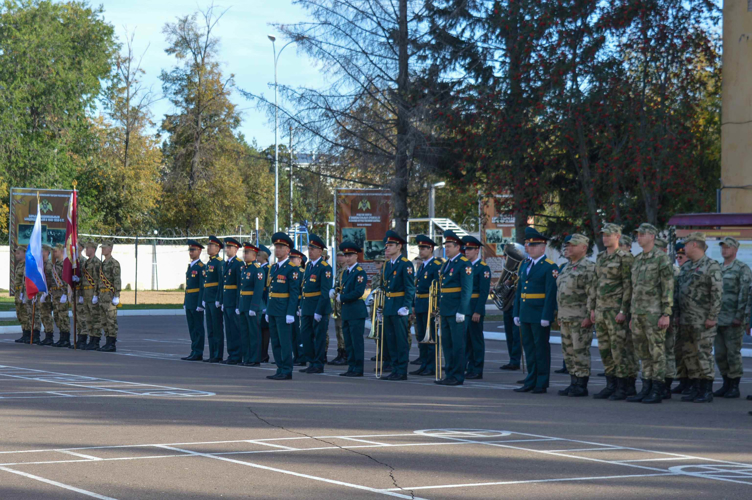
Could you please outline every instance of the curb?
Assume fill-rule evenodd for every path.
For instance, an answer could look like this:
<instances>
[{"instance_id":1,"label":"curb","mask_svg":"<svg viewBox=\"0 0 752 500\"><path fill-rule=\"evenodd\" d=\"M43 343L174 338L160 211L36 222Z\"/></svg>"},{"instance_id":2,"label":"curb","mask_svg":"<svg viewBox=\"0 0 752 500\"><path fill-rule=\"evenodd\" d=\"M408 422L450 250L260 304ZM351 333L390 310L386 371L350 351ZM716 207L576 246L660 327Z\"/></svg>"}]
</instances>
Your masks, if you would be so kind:
<instances>
[{"instance_id":1,"label":"curb","mask_svg":"<svg viewBox=\"0 0 752 500\"><path fill-rule=\"evenodd\" d=\"M185 313L183 309L150 309L122 310L118 311L118 316L183 316ZM16 315L15 311L4 311L0 313L0 320L5 319L15 319ZM72 317L72 311L69 311L69 317Z\"/></svg>"}]
</instances>

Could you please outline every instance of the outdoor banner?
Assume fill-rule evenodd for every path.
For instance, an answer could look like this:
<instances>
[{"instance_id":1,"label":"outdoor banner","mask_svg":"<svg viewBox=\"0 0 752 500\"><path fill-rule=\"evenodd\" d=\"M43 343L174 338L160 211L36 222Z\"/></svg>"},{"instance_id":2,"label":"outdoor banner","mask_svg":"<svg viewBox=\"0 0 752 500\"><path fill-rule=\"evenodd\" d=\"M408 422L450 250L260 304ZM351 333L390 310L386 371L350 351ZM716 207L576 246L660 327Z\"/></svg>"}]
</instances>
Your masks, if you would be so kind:
<instances>
[{"instance_id":1,"label":"outdoor banner","mask_svg":"<svg viewBox=\"0 0 752 500\"><path fill-rule=\"evenodd\" d=\"M479 196L479 212L481 220L480 229L480 239L484 246L483 258L492 270L492 283L497 280L503 269L503 248L506 243L516 241L515 219L513 214L503 214L504 200L512 196L507 194L500 194L486 197ZM529 218L528 225L533 225L533 218Z\"/></svg>"},{"instance_id":2,"label":"outdoor banner","mask_svg":"<svg viewBox=\"0 0 752 500\"><path fill-rule=\"evenodd\" d=\"M37 208L41 216L41 243L50 245L65 244L68 208L72 190L58 190L27 188L12 188L10 194L10 208L9 243L11 248L10 257L10 295L15 296L14 284L15 280L15 258L13 250L17 245L29 245L37 215ZM37 194L39 194L39 203L37 203Z\"/></svg>"},{"instance_id":3,"label":"outdoor banner","mask_svg":"<svg viewBox=\"0 0 752 500\"><path fill-rule=\"evenodd\" d=\"M359 258L361 265L370 277L379 273L380 263L374 260L384 253L384 246L383 239L387 230L391 229L392 215L392 194L390 190L336 188L335 193L335 219L336 245L345 240L355 241L364 251Z\"/></svg>"}]
</instances>

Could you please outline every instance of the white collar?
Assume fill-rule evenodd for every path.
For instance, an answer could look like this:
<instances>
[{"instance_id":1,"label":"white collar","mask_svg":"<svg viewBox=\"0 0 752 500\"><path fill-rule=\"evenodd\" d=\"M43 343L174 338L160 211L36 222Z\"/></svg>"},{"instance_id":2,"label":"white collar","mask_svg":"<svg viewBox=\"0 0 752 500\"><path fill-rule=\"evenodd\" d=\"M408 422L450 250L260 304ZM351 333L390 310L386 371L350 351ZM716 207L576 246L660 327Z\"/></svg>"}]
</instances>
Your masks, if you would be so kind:
<instances>
[{"instance_id":1,"label":"white collar","mask_svg":"<svg viewBox=\"0 0 752 500\"><path fill-rule=\"evenodd\" d=\"M449 259L449 262L453 262L463 254L459 253L454 257Z\"/></svg>"},{"instance_id":2,"label":"white collar","mask_svg":"<svg viewBox=\"0 0 752 500\"><path fill-rule=\"evenodd\" d=\"M434 258L432 255L428 260L424 260L423 263L424 267L428 265Z\"/></svg>"},{"instance_id":3,"label":"white collar","mask_svg":"<svg viewBox=\"0 0 752 500\"><path fill-rule=\"evenodd\" d=\"M262 267L267 266L269 264L268 261L262 264L259 265Z\"/></svg>"},{"instance_id":4,"label":"white collar","mask_svg":"<svg viewBox=\"0 0 752 500\"><path fill-rule=\"evenodd\" d=\"M479 257L471 263L474 265L479 261L481 260L481 259L480 255Z\"/></svg>"},{"instance_id":5,"label":"white collar","mask_svg":"<svg viewBox=\"0 0 752 500\"><path fill-rule=\"evenodd\" d=\"M199 262L200 262L200 258L198 259L197 259L191 262L190 267L194 266L195 265Z\"/></svg>"},{"instance_id":6,"label":"white collar","mask_svg":"<svg viewBox=\"0 0 752 500\"><path fill-rule=\"evenodd\" d=\"M393 266L399 259L399 256L393 260L390 260L390 262Z\"/></svg>"},{"instance_id":7,"label":"white collar","mask_svg":"<svg viewBox=\"0 0 752 500\"><path fill-rule=\"evenodd\" d=\"M282 261L276 263L277 267L279 268L290 259L288 258L290 257L286 258Z\"/></svg>"},{"instance_id":8,"label":"white collar","mask_svg":"<svg viewBox=\"0 0 752 500\"><path fill-rule=\"evenodd\" d=\"M538 258L533 260L532 258L531 261L533 265L537 264L540 260L544 259L546 257L545 253Z\"/></svg>"},{"instance_id":9,"label":"white collar","mask_svg":"<svg viewBox=\"0 0 752 500\"><path fill-rule=\"evenodd\" d=\"M321 257L320 257L314 261L310 262L309 265L311 267L315 266L321 259Z\"/></svg>"},{"instance_id":10,"label":"white collar","mask_svg":"<svg viewBox=\"0 0 752 500\"><path fill-rule=\"evenodd\" d=\"M357 261L356 263L349 267L347 268L348 272L352 271L353 268L357 267L359 263Z\"/></svg>"}]
</instances>

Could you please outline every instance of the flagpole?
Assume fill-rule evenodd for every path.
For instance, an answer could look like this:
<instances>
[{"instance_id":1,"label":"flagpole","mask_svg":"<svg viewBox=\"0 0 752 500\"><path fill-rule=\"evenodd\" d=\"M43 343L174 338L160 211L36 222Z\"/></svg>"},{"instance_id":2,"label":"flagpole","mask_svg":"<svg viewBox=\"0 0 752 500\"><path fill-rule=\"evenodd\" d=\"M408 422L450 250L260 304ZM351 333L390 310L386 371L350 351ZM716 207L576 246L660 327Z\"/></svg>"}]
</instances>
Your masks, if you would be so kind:
<instances>
[{"instance_id":1,"label":"flagpole","mask_svg":"<svg viewBox=\"0 0 752 500\"><path fill-rule=\"evenodd\" d=\"M32 301L32 316L31 327L30 345L33 345L34 336L35 318L35 314L36 296Z\"/></svg>"}]
</instances>

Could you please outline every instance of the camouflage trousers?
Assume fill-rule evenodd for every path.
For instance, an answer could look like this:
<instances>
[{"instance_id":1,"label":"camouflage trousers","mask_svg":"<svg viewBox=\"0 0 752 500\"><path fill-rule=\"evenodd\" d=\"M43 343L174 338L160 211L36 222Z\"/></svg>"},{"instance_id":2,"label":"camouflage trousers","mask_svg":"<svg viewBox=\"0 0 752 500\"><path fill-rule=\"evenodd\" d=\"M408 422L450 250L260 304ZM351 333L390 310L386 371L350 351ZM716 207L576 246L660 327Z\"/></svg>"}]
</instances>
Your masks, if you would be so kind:
<instances>
[{"instance_id":1,"label":"camouflage trousers","mask_svg":"<svg viewBox=\"0 0 752 500\"><path fill-rule=\"evenodd\" d=\"M100 304L92 304L92 299L94 295L93 290L83 290L83 304L78 304L77 316L81 319L81 329L77 332L83 335L87 335L98 338L101 337L102 321ZM101 297L98 299L101 301Z\"/></svg>"},{"instance_id":2,"label":"camouflage trousers","mask_svg":"<svg viewBox=\"0 0 752 500\"><path fill-rule=\"evenodd\" d=\"M117 310L117 306L113 305L112 302L114 295L112 292L102 292L99 297L99 301L98 305L101 311L102 327L106 337L110 337L117 338L118 333Z\"/></svg>"},{"instance_id":3,"label":"camouflage trousers","mask_svg":"<svg viewBox=\"0 0 752 500\"><path fill-rule=\"evenodd\" d=\"M731 378L741 378L743 374L742 356L741 354L744 332L744 326L718 326L714 344L715 360L719 370L723 376Z\"/></svg>"},{"instance_id":4,"label":"camouflage trousers","mask_svg":"<svg viewBox=\"0 0 752 500\"><path fill-rule=\"evenodd\" d=\"M607 376L615 376L619 378L636 377L637 373L637 363L631 336L627 326L627 322L620 324L616 322L617 310L604 310L596 312L596 329L598 337L599 350L604 367Z\"/></svg>"},{"instance_id":5,"label":"camouflage trousers","mask_svg":"<svg viewBox=\"0 0 752 500\"><path fill-rule=\"evenodd\" d=\"M590 350L593 338L593 327L582 328L581 323L585 318L575 319L559 320L561 331L562 350L566 367L570 374L579 377L589 377L591 370L591 357Z\"/></svg>"},{"instance_id":6,"label":"camouflage trousers","mask_svg":"<svg viewBox=\"0 0 752 500\"><path fill-rule=\"evenodd\" d=\"M697 379L714 380L714 362L712 352L714 340L717 331L716 327L707 328L703 325L680 325L679 337L683 340L682 347L682 363L686 369L687 377L693 379Z\"/></svg>"},{"instance_id":7,"label":"camouflage trousers","mask_svg":"<svg viewBox=\"0 0 752 500\"><path fill-rule=\"evenodd\" d=\"M52 292L52 305L54 321L61 333L70 333L69 306L69 298L65 304L61 304L60 300L63 294L62 292Z\"/></svg>"},{"instance_id":8,"label":"camouflage trousers","mask_svg":"<svg viewBox=\"0 0 752 500\"><path fill-rule=\"evenodd\" d=\"M677 379L677 367L676 344L676 327L674 326L673 321L666 331L666 338L664 346L665 347L666 367L666 378Z\"/></svg>"},{"instance_id":9,"label":"camouflage trousers","mask_svg":"<svg viewBox=\"0 0 752 500\"><path fill-rule=\"evenodd\" d=\"M660 314L636 314L632 316L631 323L633 340L636 352L642 362L642 378L663 382L666 377L666 355L665 350L666 330L658 328L657 323L661 316Z\"/></svg>"},{"instance_id":10,"label":"camouflage trousers","mask_svg":"<svg viewBox=\"0 0 752 500\"><path fill-rule=\"evenodd\" d=\"M15 305L17 318L22 327L24 332L31 330L31 314L28 308L26 303L22 302L17 298L15 301Z\"/></svg>"},{"instance_id":11,"label":"camouflage trousers","mask_svg":"<svg viewBox=\"0 0 752 500\"><path fill-rule=\"evenodd\" d=\"M335 319L335 328L337 343L337 350L345 350L345 344L342 325L342 320L340 316L339 318ZM329 340L327 335L327 350L329 345Z\"/></svg>"},{"instance_id":12,"label":"camouflage trousers","mask_svg":"<svg viewBox=\"0 0 752 500\"><path fill-rule=\"evenodd\" d=\"M38 303L37 306L40 310L41 320L43 326L46 333L54 333L53 308L53 301L54 299L50 293L48 295L43 303Z\"/></svg>"}]
</instances>

